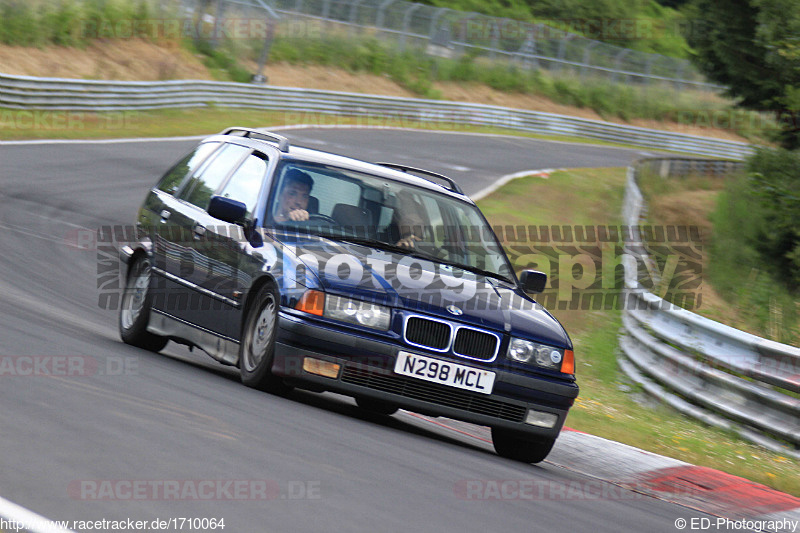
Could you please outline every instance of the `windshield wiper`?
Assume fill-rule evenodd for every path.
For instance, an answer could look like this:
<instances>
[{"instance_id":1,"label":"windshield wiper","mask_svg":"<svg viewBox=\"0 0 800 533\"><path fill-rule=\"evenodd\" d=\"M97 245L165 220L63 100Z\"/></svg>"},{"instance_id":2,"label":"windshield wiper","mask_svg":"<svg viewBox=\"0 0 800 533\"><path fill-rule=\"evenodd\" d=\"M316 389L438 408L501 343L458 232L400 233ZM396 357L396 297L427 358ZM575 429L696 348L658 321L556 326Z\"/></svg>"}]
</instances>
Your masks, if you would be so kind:
<instances>
[{"instance_id":1,"label":"windshield wiper","mask_svg":"<svg viewBox=\"0 0 800 533\"><path fill-rule=\"evenodd\" d=\"M514 285L513 281L504 275L477 267L443 259L433 254L412 248L407 248L373 239L346 236L331 234L317 234L318 236L342 242L368 246L380 249L394 252L455 267L477 274L501 280L510 284Z\"/></svg>"}]
</instances>

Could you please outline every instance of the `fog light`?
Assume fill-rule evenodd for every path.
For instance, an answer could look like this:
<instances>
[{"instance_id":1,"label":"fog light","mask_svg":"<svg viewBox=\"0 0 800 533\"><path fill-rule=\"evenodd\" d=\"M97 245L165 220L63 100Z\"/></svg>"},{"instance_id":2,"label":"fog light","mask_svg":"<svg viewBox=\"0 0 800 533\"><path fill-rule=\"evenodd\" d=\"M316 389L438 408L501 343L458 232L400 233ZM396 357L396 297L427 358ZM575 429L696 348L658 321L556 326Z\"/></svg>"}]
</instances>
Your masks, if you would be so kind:
<instances>
[{"instance_id":1,"label":"fog light","mask_svg":"<svg viewBox=\"0 0 800 533\"><path fill-rule=\"evenodd\" d=\"M558 415L551 413L532 410L528 410L525 423L536 426L546 428L551 428L555 426L558 420Z\"/></svg>"},{"instance_id":2,"label":"fog light","mask_svg":"<svg viewBox=\"0 0 800 533\"><path fill-rule=\"evenodd\" d=\"M338 376L341 365L313 358L305 357L303 363L303 370L308 373L336 379Z\"/></svg>"}]
</instances>

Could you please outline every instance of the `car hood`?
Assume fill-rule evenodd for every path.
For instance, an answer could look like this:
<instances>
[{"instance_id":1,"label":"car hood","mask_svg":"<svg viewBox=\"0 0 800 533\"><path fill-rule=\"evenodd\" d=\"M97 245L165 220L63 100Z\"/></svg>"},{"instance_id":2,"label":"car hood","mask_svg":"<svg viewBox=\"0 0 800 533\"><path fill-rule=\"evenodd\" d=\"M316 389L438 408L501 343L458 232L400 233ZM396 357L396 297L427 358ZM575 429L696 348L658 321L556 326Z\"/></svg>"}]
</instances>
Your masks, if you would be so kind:
<instances>
[{"instance_id":1,"label":"car hood","mask_svg":"<svg viewBox=\"0 0 800 533\"><path fill-rule=\"evenodd\" d=\"M433 261L363 245L312 237L282 242L285 257L293 255L293 261L304 265L310 275L307 279L316 280L320 288L327 292L349 296L414 312L424 313L457 322L470 324L496 331L533 339L554 346L572 348L571 341L560 323L542 307L515 286L503 281Z\"/></svg>"}]
</instances>

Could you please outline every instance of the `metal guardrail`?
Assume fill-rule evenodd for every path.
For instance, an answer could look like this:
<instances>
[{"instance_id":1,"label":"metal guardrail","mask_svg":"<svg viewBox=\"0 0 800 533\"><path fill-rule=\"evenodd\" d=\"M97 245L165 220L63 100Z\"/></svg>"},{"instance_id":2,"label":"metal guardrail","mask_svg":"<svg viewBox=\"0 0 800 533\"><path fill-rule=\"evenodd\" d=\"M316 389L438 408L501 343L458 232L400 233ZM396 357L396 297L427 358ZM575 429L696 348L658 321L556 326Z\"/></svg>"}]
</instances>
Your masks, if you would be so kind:
<instances>
[{"instance_id":1,"label":"metal guardrail","mask_svg":"<svg viewBox=\"0 0 800 533\"><path fill-rule=\"evenodd\" d=\"M416 125L443 123L477 126L491 126L546 135L577 137L705 156L740 159L751 153L752 149L748 144L540 112L477 104L382 96L226 82L194 81L132 82L79 80L0 75L0 108L96 111L116 111L207 106L212 105L255 108L301 114L291 118L293 122L303 121L302 113L315 113L366 118L381 125L392 119Z\"/></svg>"},{"instance_id":2,"label":"metal guardrail","mask_svg":"<svg viewBox=\"0 0 800 533\"><path fill-rule=\"evenodd\" d=\"M647 291L639 284L637 262L631 255L625 258L625 300L627 304L623 317L619 362L626 374L650 393L683 412L710 424L737 432L743 437L780 452L800 459L800 398L790 393L800 393L800 349L761 338L713 321L680 308ZM644 168L659 171L663 177L684 174L691 168L723 173L737 170L741 163L726 163L727 169L722 169L719 162L662 158L643 160L630 168L623 211L624 222L633 228L639 225L644 202L636 183L637 172ZM630 250L642 250L645 242L631 242Z\"/></svg>"}]
</instances>

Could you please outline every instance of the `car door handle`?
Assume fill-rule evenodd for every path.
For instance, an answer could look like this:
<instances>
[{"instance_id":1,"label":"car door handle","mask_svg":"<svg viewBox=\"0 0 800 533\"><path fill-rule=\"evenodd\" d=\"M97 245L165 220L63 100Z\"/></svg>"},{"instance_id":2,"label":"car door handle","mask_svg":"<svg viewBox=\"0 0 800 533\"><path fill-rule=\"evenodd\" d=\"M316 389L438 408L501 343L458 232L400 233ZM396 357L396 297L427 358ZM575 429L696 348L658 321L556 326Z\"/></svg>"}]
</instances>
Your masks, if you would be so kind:
<instances>
[{"instance_id":1,"label":"car door handle","mask_svg":"<svg viewBox=\"0 0 800 533\"><path fill-rule=\"evenodd\" d=\"M198 239L202 237L206 232L206 228L200 224L196 224L194 227L194 235L196 239Z\"/></svg>"},{"instance_id":2,"label":"car door handle","mask_svg":"<svg viewBox=\"0 0 800 533\"><path fill-rule=\"evenodd\" d=\"M171 212L165 209L161 211L160 216L161 217L160 222L163 223L167 222L171 215Z\"/></svg>"}]
</instances>

